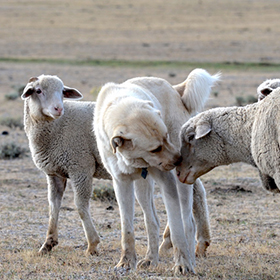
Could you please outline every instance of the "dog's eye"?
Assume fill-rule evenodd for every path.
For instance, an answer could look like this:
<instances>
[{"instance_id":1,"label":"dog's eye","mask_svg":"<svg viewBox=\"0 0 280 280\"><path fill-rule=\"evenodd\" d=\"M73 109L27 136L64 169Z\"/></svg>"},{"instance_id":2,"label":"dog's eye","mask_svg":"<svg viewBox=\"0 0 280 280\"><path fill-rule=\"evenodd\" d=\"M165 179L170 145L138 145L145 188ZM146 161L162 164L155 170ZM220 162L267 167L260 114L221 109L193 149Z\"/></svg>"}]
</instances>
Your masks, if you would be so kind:
<instances>
[{"instance_id":1,"label":"dog's eye","mask_svg":"<svg viewBox=\"0 0 280 280\"><path fill-rule=\"evenodd\" d=\"M42 92L41 89L37 89L36 92L38 94L40 94Z\"/></svg>"},{"instance_id":2,"label":"dog's eye","mask_svg":"<svg viewBox=\"0 0 280 280\"><path fill-rule=\"evenodd\" d=\"M154 153L161 152L162 150L162 146L159 146L159 147L149 152Z\"/></svg>"}]
</instances>

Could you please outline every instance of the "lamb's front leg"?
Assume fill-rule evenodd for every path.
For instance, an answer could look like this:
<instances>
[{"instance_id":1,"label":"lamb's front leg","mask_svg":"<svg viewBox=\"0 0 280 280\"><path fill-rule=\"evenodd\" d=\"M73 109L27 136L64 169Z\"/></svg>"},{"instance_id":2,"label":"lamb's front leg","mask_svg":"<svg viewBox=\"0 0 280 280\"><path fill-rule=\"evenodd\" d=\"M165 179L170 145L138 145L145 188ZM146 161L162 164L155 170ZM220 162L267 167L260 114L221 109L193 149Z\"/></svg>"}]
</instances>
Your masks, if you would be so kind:
<instances>
[{"instance_id":1,"label":"lamb's front leg","mask_svg":"<svg viewBox=\"0 0 280 280\"><path fill-rule=\"evenodd\" d=\"M117 269L123 267L127 269L136 269L136 261L135 242L133 221L134 215L134 204L135 200L134 193L133 181L127 176L121 176L121 178L113 178L113 183L114 189L119 207L121 222L121 243L122 249L121 258L119 262L116 266Z\"/></svg>"},{"instance_id":2,"label":"lamb's front leg","mask_svg":"<svg viewBox=\"0 0 280 280\"><path fill-rule=\"evenodd\" d=\"M189 247L185 236L182 219L180 203L176 183L176 177L170 172L163 172L151 167L150 173L154 180L159 184L162 194L167 213L170 230L171 241L173 245L175 265L174 268L175 274L186 274L187 271L194 272L193 262L190 253Z\"/></svg>"},{"instance_id":3,"label":"lamb's front leg","mask_svg":"<svg viewBox=\"0 0 280 280\"><path fill-rule=\"evenodd\" d=\"M92 196L92 176L88 176L88 173L83 175L76 175L71 178L74 195L75 204L79 213L88 243L88 247L86 251L86 255L98 254L98 249L97 247L100 242L100 239L98 234L93 223L90 213L90 200Z\"/></svg>"},{"instance_id":4,"label":"lamb's front leg","mask_svg":"<svg viewBox=\"0 0 280 280\"><path fill-rule=\"evenodd\" d=\"M47 176L48 188L49 213L49 222L48 229L45 242L44 243L41 247L39 251L39 254L43 254L48 252L52 250L52 248L58 244L58 232L57 227L58 223L58 219L61 203L62 198L66 187L66 182L68 181L64 178L60 178L55 176Z\"/></svg>"}]
</instances>

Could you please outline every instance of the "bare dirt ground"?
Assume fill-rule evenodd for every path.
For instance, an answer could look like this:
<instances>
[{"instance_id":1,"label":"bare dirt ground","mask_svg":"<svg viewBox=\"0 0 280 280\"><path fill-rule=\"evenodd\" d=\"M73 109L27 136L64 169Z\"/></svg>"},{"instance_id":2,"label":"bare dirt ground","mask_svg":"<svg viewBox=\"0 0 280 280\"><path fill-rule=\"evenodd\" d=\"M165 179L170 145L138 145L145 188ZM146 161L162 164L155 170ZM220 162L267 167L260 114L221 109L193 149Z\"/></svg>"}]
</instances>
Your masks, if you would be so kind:
<instances>
[{"instance_id":1,"label":"bare dirt ground","mask_svg":"<svg viewBox=\"0 0 280 280\"><path fill-rule=\"evenodd\" d=\"M29 78L43 73L58 75L66 85L78 88L84 94L85 100L94 100L99 87L108 81L121 82L132 77L150 75L164 78L173 84L182 82L194 67L175 65L136 67L128 66L78 65L81 60L174 61L192 62L199 67L208 62L208 72L213 73L221 70L223 75L221 83L215 88L206 108L235 105L238 97L245 99L256 94L256 88L265 79L279 77L280 50L279 1L242 0L232 1L228 0L168 1L112 1L84 0L44 1L11 0L1 1L0 18L0 120L8 118L17 119L23 116L23 100L9 100L6 96L20 86L25 85ZM133 272L115 272L114 268L120 256L120 223L117 203L92 201L91 210L98 231L102 239L99 256L85 257L85 236L74 204L70 183L64 198L60 216L59 233L59 244L50 255L38 257L36 252L44 240L48 222L48 207L45 175L36 169L28 152L25 158L0 161L0 279L174 279L171 269L173 264L172 254L161 257L159 267ZM235 164L225 167L220 167L203 176L202 180L206 188L211 221L212 241L207 257L197 260L196 275L188 275L187 279L280 279L280 201L278 196L265 192L261 187L257 172L254 168L244 164ZM135 225L138 259L144 258L147 239L141 210L136 203ZM8 130L9 135L0 135L1 145L14 142L21 147L28 149L28 144L23 130L0 125L0 132ZM161 223L161 234L166 222L166 215L159 191L155 190L155 199ZM275 63L277 67L241 67L236 63ZM50 63L50 59L72 61L73 63ZM111 182L95 181L95 186L108 186ZM47 62L37 63L28 60L44 58ZM229 68L226 63L235 63ZM13 62L6 59L17 58ZM113 210L106 209L113 205ZM220 67L215 63L222 63Z\"/></svg>"}]
</instances>

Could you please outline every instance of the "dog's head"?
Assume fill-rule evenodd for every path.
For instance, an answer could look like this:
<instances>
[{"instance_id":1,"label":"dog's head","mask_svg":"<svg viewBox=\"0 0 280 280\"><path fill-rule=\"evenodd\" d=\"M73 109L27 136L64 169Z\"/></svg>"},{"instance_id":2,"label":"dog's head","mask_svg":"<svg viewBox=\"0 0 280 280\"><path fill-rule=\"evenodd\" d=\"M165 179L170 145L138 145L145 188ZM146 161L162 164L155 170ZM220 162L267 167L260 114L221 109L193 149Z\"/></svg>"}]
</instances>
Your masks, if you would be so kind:
<instances>
[{"instance_id":1,"label":"dog's head","mask_svg":"<svg viewBox=\"0 0 280 280\"><path fill-rule=\"evenodd\" d=\"M180 163L181 157L178 149L170 142L167 128L161 116L160 111L154 109L150 103L146 102L140 107L132 108L131 110L123 120L122 124L115 127L113 135L110 142L113 152L118 154L127 166L136 168L155 167L163 171L168 171L172 169Z\"/></svg>"}]
</instances>

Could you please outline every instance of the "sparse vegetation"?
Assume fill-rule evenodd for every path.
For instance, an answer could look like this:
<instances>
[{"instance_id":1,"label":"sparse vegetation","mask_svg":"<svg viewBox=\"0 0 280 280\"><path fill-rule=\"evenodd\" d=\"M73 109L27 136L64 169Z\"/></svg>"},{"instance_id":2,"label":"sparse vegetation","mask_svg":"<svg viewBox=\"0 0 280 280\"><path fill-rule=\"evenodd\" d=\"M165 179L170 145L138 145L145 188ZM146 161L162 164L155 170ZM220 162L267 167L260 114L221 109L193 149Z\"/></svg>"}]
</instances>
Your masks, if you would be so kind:
<instances>
[{"instance_id":1,"label":"sparse vegetation","mask_svg":"<svg viewBox=\"0 0 280 280\"><path fill-rule=\"evenodd\" d=\"M0 159L8 159L21 158L26 155L27 151L26 149L14 143L7 143L0 146Z\"/></svg>"},{"instance_id":2,"label":"sparse vegetation","mask_svg":"<svg viewBox=\"0 0 280 280\"><path fill-rule=\"evenodd\" d=\"M5 95L5 98L8 100L16 100L19 96L20 95L16 92L12 92L10 93Z\"/></svg>"},{"instance_id":3,"label":"sparse vegetation","mask_svg":"<svg viewBox=\"0 0 280 280\"><path fill-rule=\"evenodd\" d=\"M236 99L236 105L239 106L243 106L245 105L254 103L258 101L257 98L257 97L250 95L245 97L241 96L237 96Z\"/></svg>"},{"instance_id":4,"label":"sparse vegetation","mask_svg":"<svg viewBox=\"0 0 280 280\"><path fill-rule=\"evenodd\" d=\"M14 118L10 117L8 118L0 119L0 123L2 126L6 126L12 129L17 128L17 127L22 130L24 127L23 123L22 118Z\"/></svg>"},{"instance_id":5,"label":"sparse vegetation","mask_svg":"<svg viewBox=\"0 0 280 280\"><path fill-rule=\"evenodd\" d=\"M116 201L115 193L114 192L114 188L113 190L112 186L104 185L103 186L99 186L94 188L93 191L93 197L92 195L93 200L108 201Z\"/></svg>"}]
</instances>

